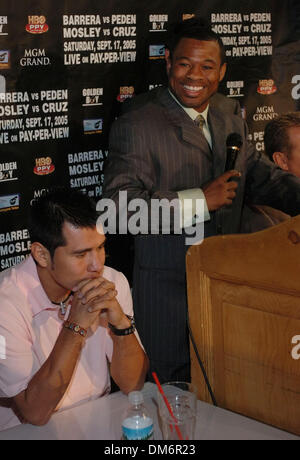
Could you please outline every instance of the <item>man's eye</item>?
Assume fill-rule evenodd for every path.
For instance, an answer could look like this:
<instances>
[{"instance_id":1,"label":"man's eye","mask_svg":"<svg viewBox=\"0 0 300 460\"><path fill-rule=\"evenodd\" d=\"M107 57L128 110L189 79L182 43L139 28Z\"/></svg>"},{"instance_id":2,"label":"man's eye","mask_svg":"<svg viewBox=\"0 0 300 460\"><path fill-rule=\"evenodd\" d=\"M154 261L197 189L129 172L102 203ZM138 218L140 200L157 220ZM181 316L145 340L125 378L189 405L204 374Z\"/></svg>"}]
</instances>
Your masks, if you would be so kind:
<instances>
[{"instance_id":1,"label":"man's eye","mask_svg":"<svg viewBox=\"0 0 300 460\"><path fill-rule=\"evenodd\" d=\"M84 257L86 253L80 253L79 255L78 253L76 257L79 258L84 258Z\"/></svg>"}]
</instances>

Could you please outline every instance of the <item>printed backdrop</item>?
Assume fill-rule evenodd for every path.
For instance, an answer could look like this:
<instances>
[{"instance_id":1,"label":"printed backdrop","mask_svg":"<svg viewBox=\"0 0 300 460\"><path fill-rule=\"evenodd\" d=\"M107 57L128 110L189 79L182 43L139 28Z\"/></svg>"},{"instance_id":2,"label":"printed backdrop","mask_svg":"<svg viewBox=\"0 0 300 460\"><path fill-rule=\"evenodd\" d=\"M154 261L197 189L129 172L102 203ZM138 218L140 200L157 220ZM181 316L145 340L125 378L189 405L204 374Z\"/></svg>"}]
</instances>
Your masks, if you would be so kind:
<instances>
[{"instance_id":1,"label":"printed backdrop","mask_svg":"<svg viewBox=\"0 0 300 460\"><path fill-rule=\"evenodd\" d=\"M1 0L0 7L0 271L23 260L30 248L26 219L26 214L31 201L53 185L65 185L85 191L97 200L101 195L104 176L103 170L107 153L109 127L119 112L124 101L165 82L164 47L166 33L171 23L195 14L209 19L214 30L221 35L225 45L228 62L228 72L220 89L225 95L238 99L250 130L250 137L259 151L263 151L263 133L265 124L280 112L299 110L300 88L300 0L225 0L107 0ZM120 250L127 251L128 241Z\"/></svg>"}]
</instances>

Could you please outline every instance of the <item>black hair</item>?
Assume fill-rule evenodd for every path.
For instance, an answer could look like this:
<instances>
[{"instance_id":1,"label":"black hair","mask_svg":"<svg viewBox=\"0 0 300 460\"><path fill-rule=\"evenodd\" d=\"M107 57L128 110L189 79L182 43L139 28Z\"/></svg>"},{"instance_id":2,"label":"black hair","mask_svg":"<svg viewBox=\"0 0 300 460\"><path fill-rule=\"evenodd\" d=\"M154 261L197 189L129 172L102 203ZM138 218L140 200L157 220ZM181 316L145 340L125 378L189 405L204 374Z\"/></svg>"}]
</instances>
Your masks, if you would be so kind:
<instances>
[{"instance_id":1,"label":"black hair","mask_svg":"<svg viewBox=\"0 0 300 460\"><path fill-rule=\"evenodd\" d=\"M98 215L96 208L96 204L86 195L79 191L61 187L52 189L33 201L30 208L28 225L31 242L38 242L44 245L49 251L52 258L57 247L66 245L62 230L65 221L76 227L81 228L92 228L96 226Z\"/></svg>"},{"instance_id":2,"label":"black hair","mask_svg":"<svg viewBox=\"0 0 300 460\"><path fill-rule=\"evenodd\" d=\"M171 59L174 51L178 44L182 38L190 38L199 40L204 41L214 41L219 44L221 61L221 65L225 64L226 59L224 46L222 41L219 35L212 30L211 25L206 19L198 17L194 17L189 19L173 24L170 29L169 36L166 43L166 47L170 52Z\"/></svg>"},{"instance_id":3,"label":"black hair","mask_svg":"<svg viewBox=\"0 0 300 460\"><path fill-rule=\"evenodd\" d=\"M291 151L291 146L289 136L288 129L294 127L300 127L300 112L289 112L280 115L271 121L265 126L264 137L265 152L271 161L273 161L273 152L279 152L286 153L289 158Z\"/></svg>"}]
</instances>

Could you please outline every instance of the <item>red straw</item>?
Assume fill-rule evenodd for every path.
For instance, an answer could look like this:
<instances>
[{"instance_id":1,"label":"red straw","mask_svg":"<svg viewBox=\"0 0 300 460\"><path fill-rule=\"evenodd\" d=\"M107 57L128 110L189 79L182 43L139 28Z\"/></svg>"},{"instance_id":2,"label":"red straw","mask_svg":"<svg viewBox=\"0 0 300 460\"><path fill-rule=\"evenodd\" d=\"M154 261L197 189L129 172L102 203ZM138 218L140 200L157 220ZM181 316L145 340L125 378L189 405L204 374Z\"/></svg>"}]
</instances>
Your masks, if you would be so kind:
<instances>
[{"instance_id":1,"label":"red straw","mask_svg":"<svg viewBox=\"0 0 300 460\"><path fill-rule=\"evenodd\" d=\"M177 424L178 421L177 420L173 413L172 409L167 398L159 381L156 373L152 371L152 375L162 396L169 412L171 416L175 422L175 428L178 436L180 440L183 440L183 437L179 427Z\"/></svg>"}]
</instances>

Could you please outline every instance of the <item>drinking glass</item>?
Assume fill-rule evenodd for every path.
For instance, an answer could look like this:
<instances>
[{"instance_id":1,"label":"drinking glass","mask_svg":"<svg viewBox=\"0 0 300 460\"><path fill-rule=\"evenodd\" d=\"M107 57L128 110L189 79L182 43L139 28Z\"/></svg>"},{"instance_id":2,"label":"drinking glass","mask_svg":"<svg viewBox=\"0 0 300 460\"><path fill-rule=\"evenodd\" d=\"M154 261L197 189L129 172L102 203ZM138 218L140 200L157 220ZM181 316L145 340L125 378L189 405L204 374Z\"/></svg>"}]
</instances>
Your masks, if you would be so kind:
<instances>
[{"instance_id":1,"label":"drinking glass","mask_svg":"<svg viewBox=\"0 0 300 460\"><path fill-rule=\"evenodd\" d=\"M168 382L162 385L162 388L165 398L158 389L158 405L163 437L164 440L193 440L194 438L196 418L197 402L197 390L194 384L186 382L178 382Z\"/></svg>"}]
</instances>

